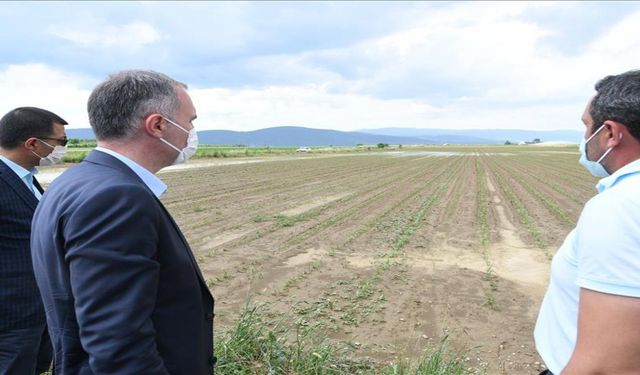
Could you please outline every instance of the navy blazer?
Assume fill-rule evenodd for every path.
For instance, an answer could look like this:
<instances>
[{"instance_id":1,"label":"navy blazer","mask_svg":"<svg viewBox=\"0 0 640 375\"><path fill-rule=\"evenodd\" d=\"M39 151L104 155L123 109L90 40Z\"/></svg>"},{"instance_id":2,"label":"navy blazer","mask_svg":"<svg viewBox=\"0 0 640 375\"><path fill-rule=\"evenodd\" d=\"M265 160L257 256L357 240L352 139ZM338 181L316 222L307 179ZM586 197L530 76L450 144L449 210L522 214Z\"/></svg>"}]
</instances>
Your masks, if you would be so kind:
<instances>
[{"instance_id":1,"label":"navy blazer","mask_svg":"<svg viewBox=\"0 0 640 375\"><path fill-rule=\"evenodd\" d=\"M51 184L41 200L33 220L32 247L33 262L37 282L42 294L53 348L56 374L153 374L208 375L213 373L213 300L185 238L163 205L132 170L113 156L94 150L82 163L67 170Z\"/></svg>"},{"instance_id":2,"label":"navy blazer","mask_svg":"<svg viewBox=\"0 0 640 375\"><path fill-rule=\"evenodd\" d=\"M45 324L45 316L41 298L34 278L29 241L31 232L31 221L38 202L34 194L10 167L0 160L0 330L29 328Z\"/></svg>"}]
</instances>

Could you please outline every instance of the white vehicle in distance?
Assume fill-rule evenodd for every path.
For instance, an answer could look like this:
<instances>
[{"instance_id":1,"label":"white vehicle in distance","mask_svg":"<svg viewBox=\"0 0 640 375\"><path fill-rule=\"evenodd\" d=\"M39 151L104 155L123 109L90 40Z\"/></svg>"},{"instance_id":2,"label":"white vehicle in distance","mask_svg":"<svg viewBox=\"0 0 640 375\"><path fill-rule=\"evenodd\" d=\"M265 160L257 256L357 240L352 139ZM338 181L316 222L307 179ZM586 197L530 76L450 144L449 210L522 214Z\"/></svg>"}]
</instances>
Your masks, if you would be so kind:
<instances>
[{"instance_id":1,"label":"white vehicle in distance","mask_svg":"<svg viewBox=\"0 0 640 375\"><path fill-rule=\"evenodd\" d=\"M311 149L307 147L300 147L295 151L298 152L304 152L306 153L311 152Z\"/></svg>"}]
</instances>

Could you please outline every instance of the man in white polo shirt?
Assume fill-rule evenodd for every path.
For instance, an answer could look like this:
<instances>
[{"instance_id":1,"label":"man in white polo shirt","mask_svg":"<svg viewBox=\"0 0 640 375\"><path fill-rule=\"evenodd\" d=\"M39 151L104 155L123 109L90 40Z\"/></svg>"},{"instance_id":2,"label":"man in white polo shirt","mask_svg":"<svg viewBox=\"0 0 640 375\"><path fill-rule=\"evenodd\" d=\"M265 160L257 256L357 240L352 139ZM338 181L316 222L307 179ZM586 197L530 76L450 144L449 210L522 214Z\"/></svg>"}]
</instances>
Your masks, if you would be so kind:
<instances>
[{"instance_id":1,"label":"man in white polo shirt","mask_svg":"<svg viewBox=\"0 0 640 375\"><path fill-rule=\"evenodd\" d=\"M542 373L559 375L616 374L640 374L640 71L630 71L619 75L606 77L596 84L596 95L589 101L582 117L585 127L585 138L580 145L581 155L580 163L595 176L602 178L597 185L598 194L588 201L580 216L577 226L567 237L552 261L550 283L541 306L535 329L536 347L549 370Z\"/></svg>"}]
</instances>

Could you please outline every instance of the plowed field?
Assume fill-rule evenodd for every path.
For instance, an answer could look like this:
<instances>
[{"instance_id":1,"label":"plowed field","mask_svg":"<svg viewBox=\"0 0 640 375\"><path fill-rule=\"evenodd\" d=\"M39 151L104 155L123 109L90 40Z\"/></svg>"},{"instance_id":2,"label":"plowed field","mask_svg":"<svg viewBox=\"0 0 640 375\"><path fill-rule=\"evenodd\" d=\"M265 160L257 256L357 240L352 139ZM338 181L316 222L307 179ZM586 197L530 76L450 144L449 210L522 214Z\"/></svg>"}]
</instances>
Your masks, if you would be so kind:
<instances>
[{"instance_id":1,"label":"plowed field","mask_svg":"<svg viewBox=\"0 0 640 375\"><path fill-rule=\"evenodd\" d=\"M352 341L358 354L386 362L418 353L430 342L434 343L447 334L453 347L467 350L469 367L487 370L488 374L534 374L542 368L531 338L537 312L546 287L551 256L574 225L584 203L595 193L595 180L579 167L577 150L561 148L507 147L467 149L458 152L440 153L418 151L367 155L336 155L272 160L250 163L223 164L163 172L161 177L169 186L169 192L162 199L187 236L216 300L216 330L231 326L247 302L269 302L273 311L289 313L322 325L330 339Z\"/></svg>"}]
</instances>

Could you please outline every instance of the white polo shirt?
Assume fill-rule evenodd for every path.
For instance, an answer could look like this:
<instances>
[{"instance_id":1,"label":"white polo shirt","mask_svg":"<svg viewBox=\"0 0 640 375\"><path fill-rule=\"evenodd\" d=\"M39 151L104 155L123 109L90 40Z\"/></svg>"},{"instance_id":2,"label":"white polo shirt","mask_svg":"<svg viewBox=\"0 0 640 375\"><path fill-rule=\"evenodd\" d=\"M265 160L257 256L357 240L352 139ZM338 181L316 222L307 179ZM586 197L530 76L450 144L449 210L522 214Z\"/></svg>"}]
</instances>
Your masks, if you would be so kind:
<instances>
[{"instance_id":1,"label":"white polo shirt","mask_svg":"<svg viewBox=\"0 0 640 375\"><path fill-rule=\"evenodd\" d=\"M636 160L620 169L610 176L600 180L596 187L600 193L586 203L575 229L571 231L552 260L549 286L541 306L534 333L536 348L549 370L555 374L560 374L569 361L576 344L579 295L580 287L604 293L640 298L640 160Z\"/></svg>"}]
</instances>

